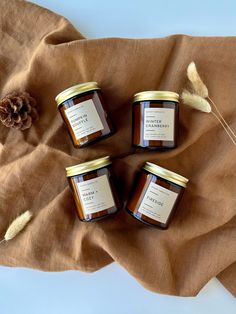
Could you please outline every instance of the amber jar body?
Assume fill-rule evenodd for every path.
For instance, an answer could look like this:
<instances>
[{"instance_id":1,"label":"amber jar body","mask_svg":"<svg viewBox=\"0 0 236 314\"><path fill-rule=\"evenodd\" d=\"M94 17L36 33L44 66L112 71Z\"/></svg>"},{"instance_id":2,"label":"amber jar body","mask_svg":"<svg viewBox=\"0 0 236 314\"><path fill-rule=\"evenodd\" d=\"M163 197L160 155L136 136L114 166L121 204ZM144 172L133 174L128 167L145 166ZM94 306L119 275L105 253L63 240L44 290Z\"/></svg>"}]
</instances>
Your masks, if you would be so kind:
<instances>
[{"instance_id":1,"label":"amber jar body","mask_svg":"<svg viewBox=\"0 0 236 314\"><path fill-rule=\"evenodd\" d=\"M177 207L181 199L184 192L185 188L174 183L157 176L143 169L138 174L137 180L127 204L126 208L127 212L137 219L148 225L161 228L163 229L167 229ZM161 187L164 193L169 193L168 191L176 193L176 198L173 204L167 214L163 213L166 219L159 219L157 216L155 219L151 218L143 213L140 209L142 205L146 206L149 212L149 204L145 204L145 200L144 200L146 194L151 184L158 185L155 187ZM158 197L151 191L152 195L154 195L154 200L159 203ZM142 202L144 201L144 205Z\"/></svg>"},{"instance_id":2,"label":"amber jar body","mask_svg":"<svg viewBox=\"0 0 236 314\"><path fill-rule=\"evenodd\" d=\"M89 145L91 143L100 140L113 134L114 132L114 128L111 121L109 117L107 108L103 100L102 95L100 90L91 90L75 96L65 101L58 106L58 109L67 127L70 136L75 147L78 148ZM93 108L90 109L90 116L85 117L79 117L80 121L87 119L86 122L90 125L86 127L84 136L76 134L77 128L76 121L73 127L68 117L67 110L79 104L83 104L85 108L82 112L86 112L86 105ZM92 121L91 116L95 117L95 121ZM93 126L93 122L96 124ZM93 127L95 128L93 132ZM78 133L82 134L83 132ZM86 102L89 101L90 103Z\"/></svg>"},{"instance_id":3,"label":"amber jar body","mask_svg":"<svg viewBox=\"0 0 236 314\"><path fill-rule=\"evenodd\" d=\"M149 100L145 101L137 101L133 103L133 113L132 122L133 120L132 129L132 142L133 146L136 146L149 149L162 149L175 148L177 145L178 130L179 110L178 102L166 100ZM147 128L144 131L145 117L145 112L146 112L152 108L156 108L167 109L169 113L167 124L165 120L161 121L161 125L168 125L169 130L168 133L159 131L157 135L150 135L152 134L148 131L152 131L152 128ZM144 137L146 133L146 138ZM164 130L165 128L161 129Z\"/></svg>"},{"instance_id":4,"label":"amber jar body","mask_svg":"<svg viewBox=\"0 0 236 314\"><path fill-rule=\"evenodd\" d=\"M110 216L110 215L114 214L119 210L121 206L121 202L117 192L113 177L111 166L109 166L102 168L98 169L86 173L73 176L67 178L72 191L76 206L78 216L81 221L88 222L96 221ZM92 197L98 197L90 192L94 191L98 193L105 193L106 194L104 203L102 204L96 201L91 201L87 198ZM104 192L98 190L96 184L96 178L103 179L103 186ZM86 182L82 189L89 195L84 199L83 192L78 188L78 184L84 183L82 182ZM98 210L100 209L95 206L102 206L102 210ZM85 203L89 206L83 205L83 199ZM91 211L91 202L92 204L92 213L88 213ZM92 188L89 188L89 185L93 184ZM97 195L101 199L102 195ZM107 204L106 208L103 207ZM88 207L90 208L88 211Z\"/></svg>"}]
</instances>

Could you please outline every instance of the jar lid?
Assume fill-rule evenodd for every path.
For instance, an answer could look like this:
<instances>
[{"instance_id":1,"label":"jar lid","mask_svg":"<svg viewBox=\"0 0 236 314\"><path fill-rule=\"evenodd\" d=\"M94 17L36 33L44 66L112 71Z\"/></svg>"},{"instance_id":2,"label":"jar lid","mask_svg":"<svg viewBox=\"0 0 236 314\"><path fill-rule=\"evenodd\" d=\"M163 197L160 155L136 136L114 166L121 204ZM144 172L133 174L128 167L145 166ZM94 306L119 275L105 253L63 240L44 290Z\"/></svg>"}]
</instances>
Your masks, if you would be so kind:
<instances>
[{"instance_id":1,"label":"jar lid","mask_svg":"<svg viewBox=\"0 0 236 314\"><path fill-rule=\"evenodd\" d=\"M133 102L141 101L158 100L163 100L170 101L179 102L179 94L171 91L142 91L144 92L140 92L134 95Z\"/></svg>"},{"instance_id":2,"label":"jar lid","mask_svg":"<svg viewBox=\"0 0 236 314\"><path fill-rule=\"evenodd\" d=\"M88 91L101 89L97 86L97 82L87 82L85 83L79 84L68 88L57 95L55 99L56 101L58 106L65 101L71 98L76 95L81 94Z\"/></svg>"},{"instance_id":3,"label":"jar lid","mask_svg":"<svg viewBox=\"0 0 236 314\"><path fill-rule=\"evenodd\" d=\"M143 169L162 178L174 183L183 187L186 187L186 185L189 180L186 178L176 173L161 167L157 165L150 162L146 162L144 166L143 165Z\"/></svg>"},{"instance_id":4,"label":"jar lid","mask_svg":"<svg viewBox=\"0 0 236 314\"><path fill-rule=\"evenodd\" d=\"M66 170L67 177L69 177L85 173L101 168L102 168L112 163L110 159L110 156L106 156L101 158L86 162L73 166L67 167Z\"/></svg>"}]
</instances>

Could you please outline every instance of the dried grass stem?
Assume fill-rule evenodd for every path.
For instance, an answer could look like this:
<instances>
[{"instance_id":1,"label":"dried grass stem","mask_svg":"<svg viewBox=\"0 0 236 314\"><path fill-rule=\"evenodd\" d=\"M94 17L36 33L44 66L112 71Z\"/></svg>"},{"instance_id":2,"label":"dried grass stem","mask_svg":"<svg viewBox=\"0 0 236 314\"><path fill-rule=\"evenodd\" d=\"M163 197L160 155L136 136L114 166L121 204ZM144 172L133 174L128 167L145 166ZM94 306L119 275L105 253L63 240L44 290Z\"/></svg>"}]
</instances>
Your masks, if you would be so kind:
<instances>
[{"instance_id":1,"label":"dried grass stem","mask_svg":"<svg viewBox=\"0 0 236 314\"><path fill-rule=\"evenodd\" d=\"M16 237L27 225L31 219L33 215L30 211L26 211L23 213L14 220L13 221L9 226L5 234L3 239L0 241L0 245L3 242L8 241Z\"/></svg>"},{"instance_id":2,"label":"dried grass stem","mask_svg":"<svg viewBox=\"0 0 236 314\"><path fill-rule=\"evenodd\" d=\"M231 133L231 134L236 140L236 135L229 125L220 112L218 108L212 99L209 96L207 97L208 99L215 109L220 118L225 126L224 129L225 129L225 127L228 129L229 133Z\"/></svg>"}]
</instances>

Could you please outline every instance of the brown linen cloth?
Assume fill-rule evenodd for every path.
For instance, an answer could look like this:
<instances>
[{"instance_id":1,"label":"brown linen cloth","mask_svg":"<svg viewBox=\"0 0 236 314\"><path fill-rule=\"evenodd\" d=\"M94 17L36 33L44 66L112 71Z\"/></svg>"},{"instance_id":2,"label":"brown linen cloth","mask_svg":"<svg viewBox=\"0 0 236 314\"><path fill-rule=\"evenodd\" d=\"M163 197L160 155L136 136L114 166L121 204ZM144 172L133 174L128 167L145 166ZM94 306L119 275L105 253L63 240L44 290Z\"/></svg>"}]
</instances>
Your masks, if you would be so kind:
<instances>
[{"instance_id":1,"label":"brown linen cloth","mask_svg":"<svg viewBox=\"0 0 236 314\"><path fill-rule=\"evenodd\" d=\"M30 92L39 104L40 118L28 131L19 131L0 126L0 233L2 237L9 223L20 213L29 209L33 211L35 217L25 230L13 240L0 246L0 265L31 267L48 271L61 271L71 269L86 271L95 271L113 261L117 262L129 272L146 288L161 293L186 296L196 295L199 291L214 275L232 292L236 296L236 177L235 148L220 125L211 114L200 113L180 105L180 135L178 148L164 152L152 152L131 148L131 101L134 93L146 90L170 90L180 92L186 85L186 67L194 59L210 91L211 95L232 127L236 130L236 57L236 37L192 37L180 35L157 39L123 39L113 38L88 40L83 37L67 20L45 9L23 1L0 0L0 92L2 97L13 90ZM129 193L135 172L148 160L188 177L190 182L170 228L165 231L147 227L121 210L114 218L92 223L82 223L77 219L73 199L66 180L65 167L105 155L110 155L115 158L114 167L125 201ZM97 81L101 87L117 130L116 134L87 148L77 150L73 147L53 99L59 92L72 85L87 81Z\"/></svg>"}]
</instances>

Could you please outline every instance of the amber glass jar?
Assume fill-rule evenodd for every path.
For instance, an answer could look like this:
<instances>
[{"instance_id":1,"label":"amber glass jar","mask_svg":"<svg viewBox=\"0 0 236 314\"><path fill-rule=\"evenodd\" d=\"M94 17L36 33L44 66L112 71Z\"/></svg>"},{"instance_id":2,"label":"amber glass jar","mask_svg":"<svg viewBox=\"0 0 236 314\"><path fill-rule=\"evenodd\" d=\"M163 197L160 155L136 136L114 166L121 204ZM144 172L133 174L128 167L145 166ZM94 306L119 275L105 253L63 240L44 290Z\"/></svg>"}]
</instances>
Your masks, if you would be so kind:
<instances>
[{"instance_id":1,"label":"amber glass jar","mask_svg":"<svg viewBox=\"0 0 236 314\"><path fill-rule=\"evenodd\" d=\"M114 131L112 124L108 116L106 107L102 98L101 91L96 82L89 82L73 86L63 91L55 98L58 105L58 109L66 125L74 146L78 148L84 146L108 136L115 132Z\"/></svg>"},{"instance_id":2,"label":"amber glass jar","mask_svg":"<svg viewBox=\"0 0 236 314\"><path fill-rule=\"evenodd\" d=\"M152 149L163 149L174 148L177 144L178 122L178 108L179 96L177 93L168 91L144 91L134 95L133 102L133 115L132 142L134 146Z\"/></svg>"},{"instance_id":3,"label":"amber glass jar","mask_svg":"<svg viewBox=\"0 0 236 314\"><path fill-rule=\"evenodd\" d=\"M85 221L87 222L101 219L115 213L120 207L120 202L116 192L112 173L110 156L101 158L66 168L67 177L73 194L77 209L78 216L81 221Z\"/></svg>"},{"instance_id":4,"label":"amber glass jar","mask_svg":"<svg viewBox=\"0 0 236 314\"><path fill-rule=\"evenodd\" d=\"M127 204L126 209L132 216L149 225L159 227L164 229L168 228L172 216L179 203L185 189L188 179L173 172L149 162L146 162L140 173L132 194Z\"/></svg>"}]
</instances>

